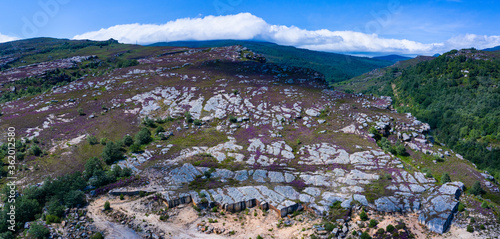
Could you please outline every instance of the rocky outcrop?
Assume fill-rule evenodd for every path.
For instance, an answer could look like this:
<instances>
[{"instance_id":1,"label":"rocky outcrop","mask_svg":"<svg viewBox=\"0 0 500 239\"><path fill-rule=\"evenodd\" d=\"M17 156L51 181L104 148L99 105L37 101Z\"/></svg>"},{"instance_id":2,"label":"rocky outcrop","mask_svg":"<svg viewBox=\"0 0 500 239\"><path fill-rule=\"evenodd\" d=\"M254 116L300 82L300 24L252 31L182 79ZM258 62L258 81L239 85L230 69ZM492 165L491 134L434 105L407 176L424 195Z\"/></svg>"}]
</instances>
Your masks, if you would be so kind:
<instances>
[{"instance_id":1,"label":"rocky outcrop","mask_svg":"<svg viewBox=\"0 0 500 239\"><path fill-rule=\"evenodd\" d=\"M450 226L459 204L459 198L464 189L463 183L459 182L453 182L445 184L431 192L429 196L423 200L424 207L419 215L418 219L419 223L426 225L429 230L441 234L447 231Z\"/></svg>"}]
</instances>

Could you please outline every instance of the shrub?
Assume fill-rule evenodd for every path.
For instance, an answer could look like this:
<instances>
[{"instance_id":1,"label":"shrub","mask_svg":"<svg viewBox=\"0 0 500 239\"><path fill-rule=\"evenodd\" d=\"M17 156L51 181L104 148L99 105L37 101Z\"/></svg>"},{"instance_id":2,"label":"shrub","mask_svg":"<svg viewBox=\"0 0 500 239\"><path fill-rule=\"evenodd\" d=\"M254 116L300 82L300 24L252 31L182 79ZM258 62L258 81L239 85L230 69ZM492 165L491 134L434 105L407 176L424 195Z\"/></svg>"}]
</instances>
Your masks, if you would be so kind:
<instances>
[{"instance_id":1,"label":"shrub","mask_svg":"<svg viewBox=\"0 0 500 239\"><path fill-rule=\"evenodd\" d=\"M51 198L50 202L48 203L47 210L50 215L53 215L59 217L63 217L64 215L64 207L57 198Z\"/></svg>"},{"instance_id":2,"label":"shrub","mask_svg":"<svg viewBox=\"0 0 500 239\"><path fill-rule=\"evenodd\" d=\"M378 222L374 219L371 219L369 222L369 227L371 228L375 228L373 227L377 226Z\"/></svg>"},{"instance_id":3,"label":"shrub","mask_svg":"<svg viewBox=\"0 0 500 239\"><path fill-rule=\"evenodd\" d=\"M377 141L381 139L381 135L378 130L374 127L373 126L369 129L369 133L374 135L374 139L377 140Z\"/></svg>"},{"instance_id":4,"label":"shrub","mask_svg":"<svg viewBox=\"0 0 500 239\"><path fill-rule=\"evenodd\" d=\"M132 169L127 167L123 169L122 170L119 176L122 177L128 177L132 175Z\"/></svg>"},{"instance_id":5,"label":"shrub","mask_svg":"<svg viewBox=\"0 0 500 239\"><path fill-rule=\"evenodd\" d=\"M110 204L109 200L108 202L107 200L104 204L104 210L110 210L111 209Z\"/></svg>"},{"instance_id":6,"label":"shrub","mask_svg":"<svg viewBox=\"0 0 500 239\"><path fill-rule=\"evenodd\" d=\"M396 154L399 155L403 156L407 156L408 154L406 150L406 149L403 144L398 141L397 142L395 148Z\"/></svg>"},{"instance_id":7,"label":"shrub","mask_svg":"<svg viewBox=\"0 0 500 239\"><path fill-rule=\"evenodd\" d=\"M0 238L5 239L15 239L15 237L12 233L11 231L7 231L7 228L6 230L5 228L6 231L1 233L0 234Z\"/></svg>"},{"instance_id":8,"label":"shrub","mask_svg":"<svg viewBox=\"0 0 500 239\"><path fill-rule=\"evenodd\" d=\"M256 239L263 239L263 237L259 235L257 235Z\"/></svg>"},{"instance_id":9,"label":"shrub","mask_svg":"<svg viewBox=\"0 0 500 239\"><path fill-rule=\"evenodd\" d=\"M105 145L106 145L107 141L107 138L101 138L100 140L100 144Z\"/></svg>"},{"instance_id":10,"label":"shrub","mask_svg":"<svg viewBox=\"0 0 500 239\"><path fill-rule=\"evenodd\" d=\"M104 237L101 232L97 232L93 234L90 238L91 239L104 239Z\"/></svg>"},{"instance_id":11,"label":"shrub","mask_svg":"<svg viewBox=\"0 0 500 239\"><path fill-rule=\"evenodd\" d=\"M187 112L183 115L185 115L185 122L189 124L189 123L193 123L193 119L191 114L189 113L191 112Z\"/></svg>"},{"instance_id":12,"label":"shrub","mask_svg":"<svg viewBox=\"0 0 500 239\"><path fill-rule=\"evenodd\" d=\"M394 231L395 227L391 224L389 224L388 226L387 224L386 231L392 233Z\"/></svg>"},{"instance_id":13,"label":"shrub","mask_svg":"<svg viewBox=\"0 0 500 239\"><path fill-rule=\"evenodd\" d=\"M151 128L155 128L156 126L155 121L151 119L150 119L146 116L142 123L146 126Z\"/></svg>"},{"instance_id":14,"label":"shrub","mask_svg":"<svg viewBox=\"0 0 500 239\"><path fill-rule=\"evenodd\" d=\"M38 145L33 145L31 148L31 150L32 154L36 156L40 156L43 152L42 151L39 147Z\"/></svg>"},{"instance_id":15,"label":"shrub","mask_svg":"<svg viewBox=\"0 0 500 239\"><path fill-rule=\"evenodd\" d=\"M470 218L470 223L475 223L475 218L473 217Z\"/></svg>"},{"instance_id":16,"label":"shrub","mask_svg":"<svg viewBox=\"0 0 500 239\"><path fill-rule=\"evenodd\" d=\"M485 201L483 201L481 205L481 207L486 209L489 208L488 203Z\"/></svg>"},{"instance_id":17,"label":"shrub","mask_svg":"<svg viewBox=\"0 0 500 239\"><path fill-rule=\"evenodd\" d=\"M200 126L201 124L202 126L202 121L198 119L197 119L193 121L194 125Z\"/></svg>"},{"instance_id":18,"label":"shrub","mask_svg":"<svg viewBox=\"0 0 500 239\"><path fill-rule=\"evenodd\" d=\"M444 173L441 178L441 180L440 180L442 184L444 184L448 182L451 182L451 179L449 175L447 174L449 173Z\"/></svg>"},{"instance_id":19,"label":"shrub","mask_svg":"<svg viewBox=\"0 0 500 239\"><path fill-rule=\"evenodd\" d=\"M47 224L55 223L59 223L61 222L61 218L57 217L59 216L51 215L50 214L46 216L45 219Z\"/></svg>"},{"instance_id":20,"label":"shrub","mask_svg":"<svg viewBox=\"0 0 500 239\"><path fill-rule=\"evenodd\" d=\"M30 235L35 238L40 239L48 238L48 237L50 234L50 230L43 225L39 223L35 223L31 225L29 231L28 230L29 235Z\"/></svg>"},{"instance_id":21,"label":"shrub","mask_svg":"<svg viewBox=\"0 0 500 239\"><path fill-rule=\"evenodd\" d=\"M480 227L481 230L485 230L485 228L484 224L481 224Z\"/></svg>"},{"instance_id":22,"label":"shrub","mask_svg":"<svg viewBox=\"0 0 500 239\"><path fill-rule=\"evenodd\" d=\"M69 207L73 207L77 206L82 205L85 203L85 195L82 191L78 190L72 190L65 195L64 198L65 205Z\"/></svg>"},{"instance_id":23,"label":"shrub","mask_svg":"<svg viewBox=\"0 0 500 239\"><path fill-rule=\"evenodd\" d=\"M110 143L107 143L101 155L102 155L104 162L109 165L112 164L117 161L123 159L123 153L118 145L112 142L108 142Z\"/></svg>"},{"instance_id":24,"label":"shrub","mask_svg":"<svg viewBox=\"0 0 500 239\"><path fill-rule=\"evenodd\" d=\"M329 231L330 232L334 230L335 226L335 224L334 226L331 222L327 222L324 226L325 230Z\"/></svg>"},{"instance_id":25,"label":"shrub","mask_svg":"<svg viewBox=\"0 0 500 239\"><path fill-rule=\"evenodd\" d=\"M458 207L458 211L461 212L463 212L465 209L465 207L463 203L459 203Z\"/></svg>"},{"instance_id":26,"label":"shrub","mask_svg":"<svg viewBox=\"0 0 500 239\"><path fill-rule=\"evenodd\" d=\"M24 159L25 154L22 152L18 151L17 153L16 151L16 159L20 161Z\"/></svg>"},{"instance_id":27,"label":"shrub","mask_svg":"<svg viewBox=\"0 0 500 239\"><path fill-rule=\"evenodd\" d=\"M229 121L232 123L237 123L237 118L236 117L231 115L230 117L229 115Z\"/></svg>"},{"instance_id":28,"label":"shrub","mask_svg":"<svg viewBox=\"0 0 500 239\"><path fill-rule=\"evenodd\" d=\"M364 221L367 221L368 220L368 216L365 211L362 211L360 214L360 219Z\"/></svg>"},{"instance_id":29,"label":"shrub","mask_svg":"<svg viewBox=\"0 0 500 239\"><path fill-rule=\"evenodd\" d=\"M127 136L124 136L123 141L124 145L129 146L133 144L134 142L133 138L129 135L125 135Z\"/></svg>"},{"instance_id":30,"label":"shrub","mask_svg":"<svg viewBox=\"0 0 500 239\"><path fill-rule=\"evenodd\" d=\"M143 128L136 134L135 139L136 144L140 145L144 145L147 144L152 141L151 135L150 131L146 128Z\"/></svg>"},{"instance_id":31,"label":"shrub","mask_svg":"<svg viewBox=\"0 0 500 239\"><path fill-rule=\"evenodd\" d=\"M78 108L77 111L80 116L86 115L85 114L83 108Z\"/></svg>"},{"instance_id":32,"label":"shrub","mask_svg":"<svg viewBox=\"0 0 500 239\"><path fill-rule=\"evenodd\" d=\"M485 193L484 188L483 190L479 181L476 181L473 185L469 190L469 193L477 196Z\"/></svg>"},{"instance_id":33,"label":"shrub","mask_svg":"<svg viewBox=\"0 0 500 239\"><path fill-rule=\"evenodd\" d=\"M471 232L470 233L474 232L474 229L472 225L468 225L467 228L467 232Z\"/></svg>"},{"instance_id":34,"label":"shrub","mask_svg":"<svg viewBox=\"0 0 500 239\"><path fill-rule=\"evenodd\" d=\"M124 200L124 195L122 194L120 194L120 200Z\"/></svg>"},{"instance_id":35,"label":"shrub","mask_svg":"<svg viewBox=\"0 0 500 239\"><path fill-rule=\"evenodd\" d=\"M96 175L97 171L102 171L103 169L101 161L96 157L93 157L86 161L84 168L85 168L84 175L87 181L90 177L91 177Z\"/></svg>"},{"instance_id":36,"label":"shrub","mask_svg":"<svg viewBox=\"0 0 500 239\"><path fill-rule=\"evenodd\" d=\"M97 138L93 135L89 135L87 138L87 142L91 145L94 145L99 143Z\"/></svg>"},{"instance_id":37,"label":"shrub","mask_svg":"<svg viewBox=\"0 0 500 239\"><path fill-rule=\"evenodd\" d=\"M155 135L157 135L163 132L165 132L165 130L162 126L158 126L155 130Z\"/></svg>"},{"instance_id":38,"label":"shrub","mask_svg":"<svg viewBox=\"0 0 500 239\"><path fill-rule=\"evenodd\" d=\"M360 238L363 239L371 239L371 236L366 232L364 232L362 233Z\"/></svg>"},{"instance_id":39,"label":"shrub","mask_svg":"<svg viewBox=\"0 0 500 239\"><path fill-rule=\"evenodd\" d=\"M113 176L116 178L121 176L122 170L120 166L119 165L115 165L112 169Z\"/></svg>"},{"instance_id":40,"label":"shrub","mask_svg":"<svg viewBox=\"0 0 500 239\"><path fill-rule=\"evenodd\" d=\"M136 144L132 144L130 147L130 151L133 153L139 153L143 152L143 151L140 145Z\"/></svg>"},{"instance_id":41,"label":"shrub","mask_svg":"<svg viewBox=\"0 0 500 239\"><path fill-rule=\"evenodd\" d=\"M380 235L381 235L385 233L385 230L383 228L379 228L376 233Z\"/></svg>"}]
</instances>

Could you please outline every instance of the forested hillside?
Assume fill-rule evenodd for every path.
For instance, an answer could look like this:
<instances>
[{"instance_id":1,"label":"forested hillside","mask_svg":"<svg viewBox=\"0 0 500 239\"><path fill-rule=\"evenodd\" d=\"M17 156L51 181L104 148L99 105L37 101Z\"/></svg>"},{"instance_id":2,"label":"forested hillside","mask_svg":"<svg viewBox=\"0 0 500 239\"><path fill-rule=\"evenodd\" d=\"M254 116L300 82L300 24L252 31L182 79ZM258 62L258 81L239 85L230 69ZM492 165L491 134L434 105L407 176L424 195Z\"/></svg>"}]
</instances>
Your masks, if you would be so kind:
<instances>
[{"instance_id":1,"label":"forested hillside","mask_svg":"<svg viewBox=\"0 0 500 239\"><path fill-rule=\"evenodd\" d=\"M500 62L498 52L486 52L473 49L459 50L453 50L434 59L420 62L414 66L410 66L406 68L395 66L384 69L381 73L375 76L367 74L357 78L371 78L365 82L357 79L357 83L347 84L339 87L351 90L362 89L361 93L369 93L393 96L396 109L401 112L412 112L418 119L430 123L437 140L449 146L476 164L481 168L494 173L496 178L500 178L500 93L498 86L500 78ZM366 88L356 87L357 84L372 85Z\"/></svg>"}]
</instances>

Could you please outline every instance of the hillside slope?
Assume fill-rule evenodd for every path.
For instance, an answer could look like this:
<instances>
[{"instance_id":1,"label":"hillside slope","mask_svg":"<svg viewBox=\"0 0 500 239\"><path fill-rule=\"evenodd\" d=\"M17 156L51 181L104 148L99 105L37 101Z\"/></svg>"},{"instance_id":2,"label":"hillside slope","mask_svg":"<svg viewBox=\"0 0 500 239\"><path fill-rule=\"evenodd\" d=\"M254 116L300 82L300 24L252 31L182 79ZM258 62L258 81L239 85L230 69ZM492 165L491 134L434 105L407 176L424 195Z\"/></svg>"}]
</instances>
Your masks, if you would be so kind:
<instances>
[{"instance_id":1,"label":"hillside slope","mask_svg":"<svg viewBox=\"0 0 500 239\"><path fill-rule=\"evenodd\" d=\"M338 87L354 92L361 92L370 94L394 96L395 106L400 112L410 112L423 121L429 122L437 139L462 154L481 168L494 174L496 178L500 179L500 93L498 87L500 79L500 60L498 52L486 52L469 49L458 51L454 50L436 58L429 58L417 64L406 64L410 62L400 62L408 66L395 65L381 70L376 73L367 74L338 85Z\"/></svg>"},{"instance_id":2,"label":"hillside slope","mask_svg":"<svg viewBox=\"0 0 500 239\"><path fill-rule=\"evenodd\" d=\"M381 68L392 64L392 60L382 60L363 57L358 57L333 53L314 51L292 47L293 46L284 46L273 43L265 42L234 40L214 40L212 41L189 41L165 42L152 44L152 46L174 46L197 47L219 47L235 45L241 45L248 48L254 52L265 56L269 62L273 63L299 67L304 67L312 69L322 73L325 77L326 81L330 83L343 81L359 75L377 68Z\"/></svg>"},{"instance_id":3,"label":"hillside slope","mask_svg":"<svg viewBox=\"0 0 500 239\"><path fill-rule=\"evenodd\" d=\"M398 113L390 109L392 99L349 94L333 90L322 81L314 70L248 59L244 54L255 54L240 46L208 48L152 47L119 44L115 42L68 41L50 46L50 50L38 52L38 48L49 47L34 38L37 48L4 55L4 59L19 58L0 72L0 82L2 86L0 130L16 135L16 142L8 145L8 134L1 134L0 155L3 161L1 175L3 207L0 213L0 237L12 238L12 234L47 237L84 238L101 233L108 238L251 238L261 237L288 238L360 235L376 237L411 238L456 238L470 224L477 231L467 234L474 238L500 236L498 183L450 148L433 142L428 134L429 124L418 120L411 114ZM10 207L16 206L15 232L8 231ZM74 51L64 45L84 44ZM5 186L8 182L18 186L14 191ZM15 154L17 167L9 168ZM8 202L9 196L17 200Z\"/></svg>"}]
</instances>

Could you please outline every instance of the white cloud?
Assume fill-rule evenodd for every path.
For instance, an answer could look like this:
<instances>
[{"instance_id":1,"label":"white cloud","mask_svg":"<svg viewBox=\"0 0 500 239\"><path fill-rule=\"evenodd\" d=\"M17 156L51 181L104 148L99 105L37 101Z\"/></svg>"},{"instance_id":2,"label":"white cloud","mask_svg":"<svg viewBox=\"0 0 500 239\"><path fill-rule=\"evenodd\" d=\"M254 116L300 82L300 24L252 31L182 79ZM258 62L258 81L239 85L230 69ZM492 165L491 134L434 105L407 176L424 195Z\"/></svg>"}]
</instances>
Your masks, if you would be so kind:
<instances>
[{"instance_id":1,"label":"white cloud","mask_svg":"<svg viewBox=\"0 0 500 239\"><path fill-rule=\"evenodd\" d=\"M19 38L6 35L4 35L0 33L0 43L12 41L20 39Z\"/></svg>"},{"instance_id":2,"label":"white cloud","mask_svg":"<svg viewBox=\"0 0 500 239\"><path fill-rule=\"evenodd\" d=\"M289 45L314 50L338 52L386 52L408 54L428 54L441 53L453 49L475 47L479 49L500 45L500 36L481 36L470 34L454 37L444 42L426 44L405 39L394 39L382 38L377 35L351 31L333 31L325 29L311 31L293 26L273 25L269 24L262 19L249 13L241 13L236 15L216 16L208 16L201 18L183 18L160 25L150 24L135 24L117 25L112 27L75 36L74 39L106 40L110 38L114 38L123 43L139 43L143 44L167 41L194 40L237 39L244 40L248 39L269 41L284 45Z\"/></svg>"}]
</instances>

